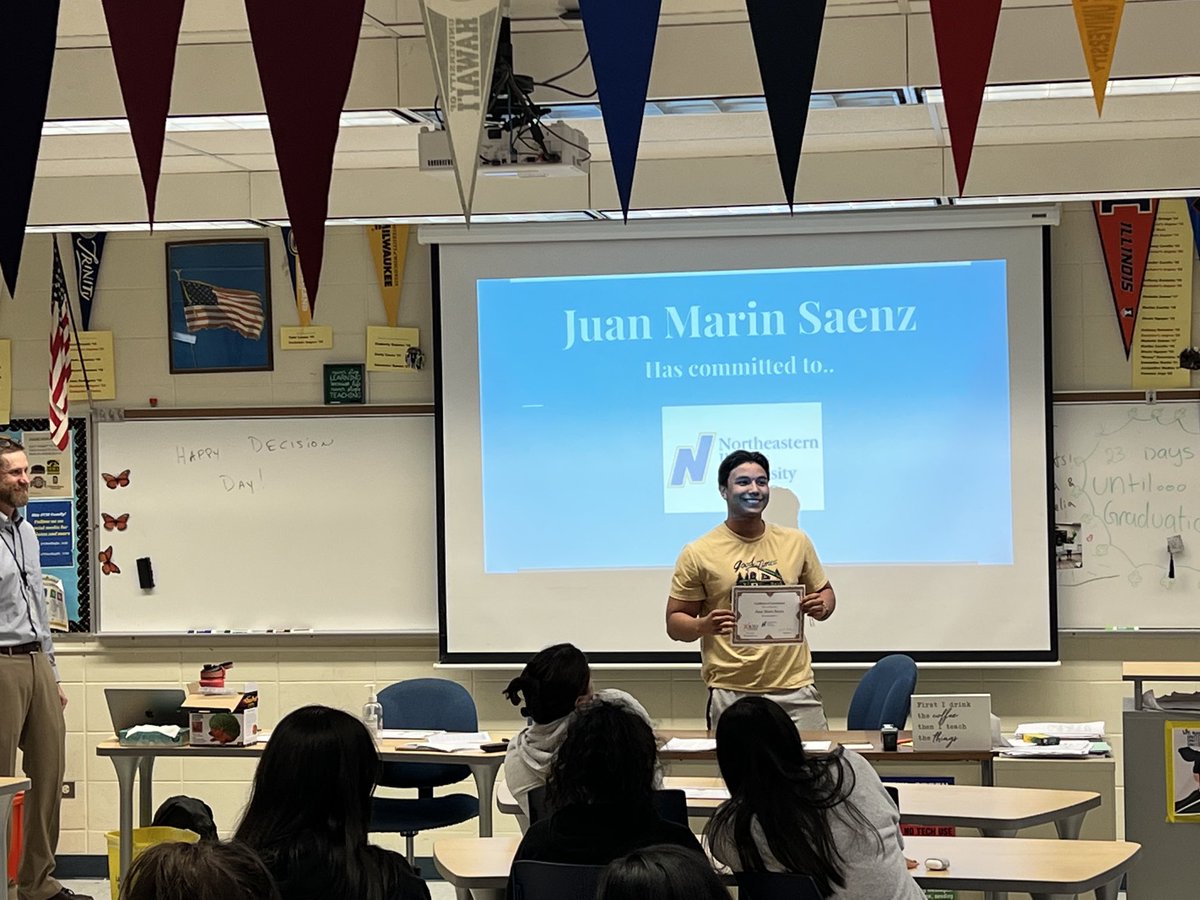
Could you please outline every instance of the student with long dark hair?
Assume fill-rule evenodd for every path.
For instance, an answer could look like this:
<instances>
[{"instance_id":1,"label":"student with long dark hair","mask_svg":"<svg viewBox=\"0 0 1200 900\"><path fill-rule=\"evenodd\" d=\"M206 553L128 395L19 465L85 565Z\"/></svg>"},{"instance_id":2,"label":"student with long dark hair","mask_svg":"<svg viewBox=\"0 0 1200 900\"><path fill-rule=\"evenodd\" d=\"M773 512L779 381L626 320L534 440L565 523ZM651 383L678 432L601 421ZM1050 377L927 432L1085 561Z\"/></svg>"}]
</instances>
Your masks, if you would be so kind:
<instances>
[{"instance_id":1,"label":"student with long dark hair","mask_svg":"<svg viewBox=\"0 0 1200 900\"><path fill-rule=\"evenodd\" d=\"M149 847L134 860L120 887L120 900L281 900L273 878L263 863L251 848L237 842L223 843L212 840L195 843L169 842Z\"/></svg>"},{"instance_id":2,"label":"student with long dark hair","mask_svg":"<svg viewBox=\"0 0 1200 900\"><path fill-rule=\"evenodd\" d=\"M699 862L694 852L675 845L654 845L630 853L611 862L601 874L595 900L730 900L730 895L711 866Z\"/></svg>"},{"instance_id":3,"label":"student with long dark hair","mask_svg":"<svg viewBox=\"0 0 1200 900\"><path fill-rule=\"evenodd\" d=\"M509 743L505 759L505 782L527 817L529 792L545 784L556 752L565 738L569 718L578 706L594 697L626 707L651 724L648 713L636 699L624 691L608 689L593 693L590 668L586 656L572 644L562 643L545 648L530 659L519 676L511 680L503 693L532 722L515 735Z\"/></svg>"},{"instance_id":4,"label":"student with long dark hair","mask_svg":"<svg viewBox=\"0 0 1200 900\"><path fill-rule=\"evenodd\" d=\"M731 796L715 813L706 830L712 855L737 871L795 872L812 876L825 896L847 900L923 900L924 894L908 873L899 830L899 814L874 770L860 755L842 750L816 757L805 754L797 727L779 705L764 697L747 697L733 703L718 720L716 734L718 764Z\"/></svg>"},{"instance_id":5,"label":"student with long dark hair","mask_svg":"<svg viewBox=\"0 0 1200 900\"><path fill-rule=\"evenodd\" d=\"M532 824L519 846L514 859L599 865L644 846L667 843L681 846L697 854L697 865L707 865L697 840L687 827L662 820L653 806L653 791L658 767L656 742L652 729L641 717L618 704L595 700L579 708L570 719L565 738L553 761L547 788L547 804L552 814Z\"/></svg>"},{"instance_id":6,"label":"student with long dark hair","mask_svg":"<svg viewBox=\"0 0 1200 900\"><path fill-rule=\"evenodd\" d=\"M371 801L380 765L373 739L359 720L339 710L313 704L291 712L277 726L255 772L250 801L234 837L259 853L278 883L283 900L429 900L429 889L413 872L402 855L368 844Z\"/></svg>"}]
</instances>

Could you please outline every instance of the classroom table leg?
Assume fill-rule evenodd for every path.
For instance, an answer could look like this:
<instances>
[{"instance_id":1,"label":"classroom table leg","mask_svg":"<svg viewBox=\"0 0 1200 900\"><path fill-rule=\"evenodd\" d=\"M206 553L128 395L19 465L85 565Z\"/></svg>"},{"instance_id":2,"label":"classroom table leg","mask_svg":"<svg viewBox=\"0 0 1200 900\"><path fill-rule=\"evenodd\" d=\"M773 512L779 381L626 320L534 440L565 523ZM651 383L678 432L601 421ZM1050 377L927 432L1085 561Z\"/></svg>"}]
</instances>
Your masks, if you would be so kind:
<instances>
[{"instance_id":1,"label":"classroom table leg","mask_svg":"<svg viewBox=\"0 0 1200 900\"><path fill-rule=\"evenodd\" d=\"M1078 840L1080 835L1081 829L1086 813L1081 813L1059 820L1055 821L1055 827L1060 839L1067 840Z\"/></svg>"},{"instance_id":2,"label":"classroom table leg","mask_svg":"<svg viewBox=\"0 0 1200 900\"><path fill-rule=\"evenodd\" d=\"M110 756L117 774L119 793L119 871L123 873L127 872L132 860L133 838L133 784L139 763L139 756Z\"/></svg>"},{"instance_id":3,"label":"classroom table leg","mask_svg":"<svg viewBox=\"0 0 1200 900\"><path fill-rule=\"evenodd\" d=\"M995 782L994 777L994 759L990 757L981 761L981 782L983 786L994 786Z\"/></svg>"},{"instance_id":4,"label":"classroom table leg","mask_svg":"<svg viewBox=\"0 0 1200 900\"><path fill-rule=\"evenodd\" d=\"M493 833L493 820L494 790L498 767L492 764L470 765L476 784L479 803L479 837L491 837Z\"/></svg>"},{"instance_id":5,"label":"classroom table leg","mask_svg":"<svg viewBox=\"0 0 1200 900\"><path fill-rule=\"evenodd\" d=\"M1001 838L1011 838L1016 836L1019 830L1015 829L995 828L980 828L979 830L982 836L986 837Z\"/></svg>"},{"instance_id":6,"label":"classroom table leg","mask_svg":"<svg viewBox=\"0 0 1200 900\"><path fill-rule=\"evenodd\" d=\"M1109 883L1098 887L1095 891L1096 900L1117 900L1122 879L1119 878Z\"/></svg>"},{"instance_id":7,"label":"classroom table leg","mask_svg":"<svg viewBox=\"0 0 1200 900\"><path fill-rule=\"evenodd\" d=\"M8 832L9 818L12 811L12 805L13 795L7 794L0 798L0 884L5 885L7 897L8 874L7 876L8 864L7 854L8 850Z\"/></svg>"},{"instance_id":8,"label":"classroom table leg","mask_svg":"<svg viewBox=\"0 0 1200 900\"><path fill-rule=\"evenodd\" d=\"M140 805L139 812L139 827L147 827L151 825L153 818L153 779L152 775L155 757L151 755L147 755L138 759L139 801Z\"/></svg>"}]
</instances>

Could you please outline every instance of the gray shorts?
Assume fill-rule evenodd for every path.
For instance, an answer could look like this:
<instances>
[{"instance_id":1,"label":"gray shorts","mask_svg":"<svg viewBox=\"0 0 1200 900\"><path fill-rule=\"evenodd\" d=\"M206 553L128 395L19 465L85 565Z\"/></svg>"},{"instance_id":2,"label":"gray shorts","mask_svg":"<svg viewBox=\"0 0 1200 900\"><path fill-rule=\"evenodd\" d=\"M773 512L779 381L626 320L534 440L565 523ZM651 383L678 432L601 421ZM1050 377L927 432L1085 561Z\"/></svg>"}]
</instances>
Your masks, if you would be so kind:
<instances>
[{"instance_id":1,"label":"gray shorts","mask_svg":"<svg viewBox=\"0 0 1200 900\"><path fill-rule=\"evenodd\" d=\"M741 698L751 696L763 696L780 705L801 731L829 731L821 695L814 685L804 687L787 691L756 693L717 688L710 688L707 715L707 725L712 732L720 716L728 707Z\"/></svg>"}]
</instances>

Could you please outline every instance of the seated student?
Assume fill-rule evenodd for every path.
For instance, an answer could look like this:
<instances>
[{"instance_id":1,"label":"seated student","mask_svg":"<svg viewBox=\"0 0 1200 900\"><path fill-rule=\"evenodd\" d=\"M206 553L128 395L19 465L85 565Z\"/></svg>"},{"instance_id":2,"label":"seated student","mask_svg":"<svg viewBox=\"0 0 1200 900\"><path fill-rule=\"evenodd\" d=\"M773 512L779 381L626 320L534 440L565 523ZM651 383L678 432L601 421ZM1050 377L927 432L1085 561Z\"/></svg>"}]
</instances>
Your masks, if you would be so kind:
<instances>
[{"instance_id":1,"label":"seated student","mask_svg":"<svg viewBox=\"0 0 1200 900\"><path fill-rule=\"evenodd\" d=\"M279 894L272 877L255 852L243 844L202 841L198 843L169 842L149 847L135 859L121 885L120 900L279 900Z\"/></svg>"},{"instance_id":2,"label":"seated student","mask_svg":"<svg viewBox=\"0 0 1200 900\"><path fill-rule=\"evenodd\" d=\"M595 900L730 900L730 895L711 866L698 860L694 852L674 845L653 845L618 858L608 865L600 877Z\"/></svg>"},{"instance_id":3,"label":"seated student","mask_svg":"<svg viewBox=\"0 0 1200 900\"><path fill-rule=\"evenodd\" d=\"M429 890L423 881L413 873L402 855L368 844L372 796L380 763L371 736L359 720L340 710L314 705L295 710L277 724L255 772L250 800L234 837L257 851L278 883L282 900L429 900Z\"/></svg>"},{"instance_id":4,"label":"seated student","mask_svg":"<svg viewBox=\"0 0 1200 900\"><path fill-rule=\"evenodd\" d=\"M553 761L547 788L547 805L552 814L532 824L519 846L514 858L552 862L599 865L644 846L665 843L679 845L699 855L698 863L707 865L696 837L686 827L662 820L652 805L657 761L656 741L651 727L639 716L623 706L599 699L581 706L570 719L565 738Z\"/></svg>"},{"instance_id":5,"label":"seated student","mask_svg":"<svg viewBox=\"0 0 1200 900\"><path fill-rule=\"evenodd\" d=\"M649 715L639 702L628 693L614 689L605 689L593 694L590 670L586 656L569 642L546 647L530 659L519 676L511 681L503 692L514 706L524 704L519 712L534 721L514 736L508 746L504 763L505 779L510 791L527 818L529 792L545 784L553 758L565 736L569 716L577 706L595 696L607 701L625 705L653 727Z\"/></svg>"},{"instance_id":6,"label":"seated student","mask_svg":"<svg viewBox=\"0 0 1200 900\"><path fill-rule=\"evenodd\" d=\"M825 896L850 900L923 900L924 894L908 873L899 830L899 814L874 770L860 755L840 749L823 756L807 756L794 723L779 705L764 697L746 697L729 706L718 721L716 733L718 766L732 796L716 812L705 830L712 855L736 871L794 872L811 875Z\"/></svg>"}]
</instances>

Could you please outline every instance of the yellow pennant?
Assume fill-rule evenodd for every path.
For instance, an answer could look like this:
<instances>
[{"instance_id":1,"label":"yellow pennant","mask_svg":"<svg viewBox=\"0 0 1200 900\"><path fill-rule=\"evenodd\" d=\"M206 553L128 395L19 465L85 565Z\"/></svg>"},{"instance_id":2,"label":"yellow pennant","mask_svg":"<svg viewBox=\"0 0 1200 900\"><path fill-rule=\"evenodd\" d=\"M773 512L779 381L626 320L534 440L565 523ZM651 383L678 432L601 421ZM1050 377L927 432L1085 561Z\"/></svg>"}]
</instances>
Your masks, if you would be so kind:
<instances>
[{"instance_id":1,"label":"yellow pennant","mask_svg":"<svg viewBox=\"0 0 1200 900\"><path fill-rule=\"evenodd\" d=\"M1072 0L1084 55L1088 70L1098 114L1102 114L1105 91L1111 68L1119 31L1125 0Z\"/></svg>"},{"instance_id":2,"label":"yellow pennant","mask_svg":"<svg viewBox=\"0 0 1200 900\"><path fill-rule=\"evenodd\" d=\"M388 327L397 326L409 234L409 225L366 225L378 283L386 313Z\"/></svg>"}]
</instances>

